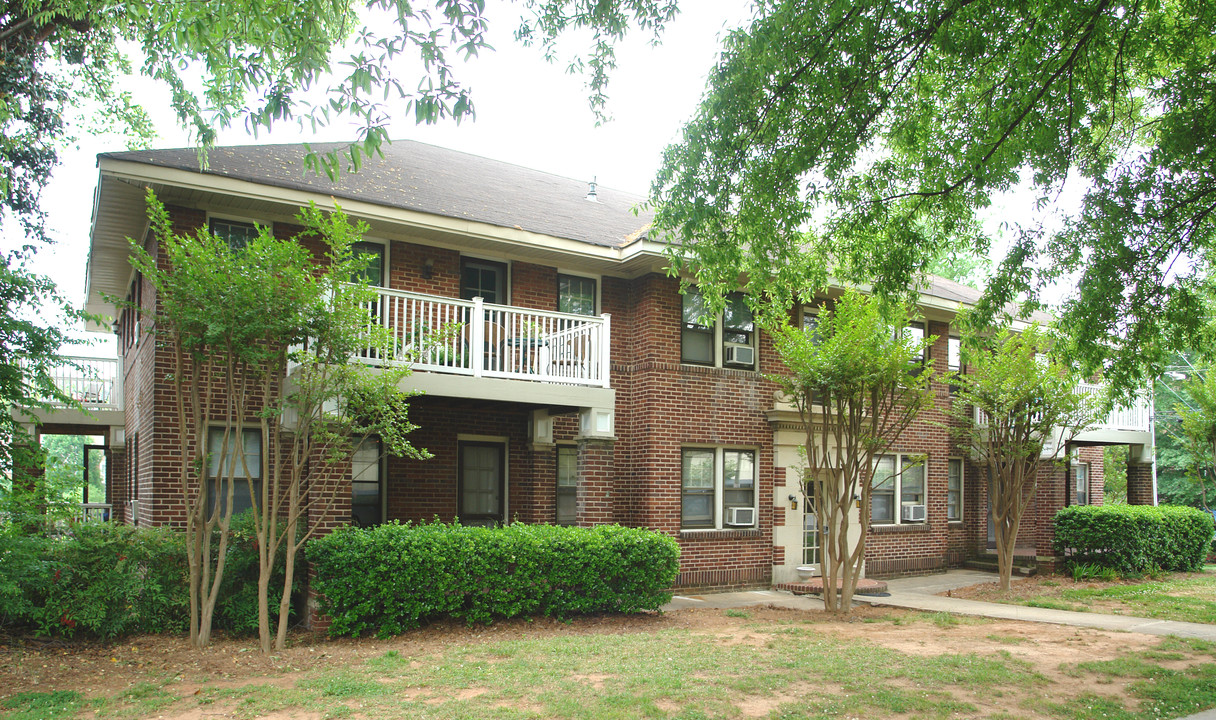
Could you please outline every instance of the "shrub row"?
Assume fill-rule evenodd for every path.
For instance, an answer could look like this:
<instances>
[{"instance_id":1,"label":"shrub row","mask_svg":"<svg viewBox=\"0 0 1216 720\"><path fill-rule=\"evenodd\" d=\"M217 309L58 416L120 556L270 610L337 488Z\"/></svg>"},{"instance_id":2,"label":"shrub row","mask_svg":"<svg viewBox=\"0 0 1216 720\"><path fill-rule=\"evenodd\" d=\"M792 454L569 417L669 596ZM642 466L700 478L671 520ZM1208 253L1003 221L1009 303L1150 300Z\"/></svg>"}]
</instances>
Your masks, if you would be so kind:
<instances>
[{"instance_id":1,"label":"shrub row","mask_svg":"<svg viewBox=\"0 0 1216 720\"><path fill-rule=\"evenodd\" d=\"M25 535L14 532L0 533L0 626L47 635L73 636L78 633L106 638L138 633L178 633L186 631L189 619L188 576L183 533L162 528L137 528L111 523L73 524L66 533L57 536ZM257 585L258 563L250 515L234 518L225 571L216 611L215 628L243 634L257 633ZM270 586L282 588L281 563ZM271 614L277 618L278 594L272 590Z\"/></svg>"},{"instance_id":2,"label":"shrub row","mask_svg":"<svg viewBox=\"0 0 1216 720\"><path fill-rule=\"evenodd\" d=\"M655 532L612 525L588 529L540 525L513 524L502 528L480 528L449 524L399 525L394 523L367 529L346 528L308 543L307 556L314 569L322 611L331 616L330 635L395 634L443 615L466 619L470 623L534 614L563 617L581 613L656 610L671 599L670 589L678 571L679 548L673 539Z\"/></svg>"},{"instance_id":3,"label":"shrub row","mask_svg":"<svg viewBox=\"0 0 1216 720\"><path fill-rule=\"evenodd\" d=\"M1170 571L1197 571L1201 569L1213 537L1213 516L1196 508L1177 506L1072 506L1060 510L1055 517L1055 534L1054 549L1057 555L1065 555L1068 564L1093 563L1112 568L1120 573L1141 573L1155 569Z\"/></svg>"}]
</instances>

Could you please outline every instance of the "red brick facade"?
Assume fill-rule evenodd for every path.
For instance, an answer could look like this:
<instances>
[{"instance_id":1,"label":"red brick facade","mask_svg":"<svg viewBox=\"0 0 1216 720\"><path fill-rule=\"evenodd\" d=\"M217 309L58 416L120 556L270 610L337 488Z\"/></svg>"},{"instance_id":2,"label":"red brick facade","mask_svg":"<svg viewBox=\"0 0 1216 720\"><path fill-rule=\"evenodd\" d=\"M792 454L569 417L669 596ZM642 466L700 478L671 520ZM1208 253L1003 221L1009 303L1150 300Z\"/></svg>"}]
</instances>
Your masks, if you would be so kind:
<instances>
[{"instance_id":1,"label":"red brick facade","mask_svg":"<svg viewBox=\"0 0 1216 720\"><path fill-rule=\"evenodd\" d=\"M410 419L420 426L411 441L434 455L425 461L391 457L383 464L385 517L403 521L453 520L460 514L462 446L500 449L505 521L537 523L556 521L558 447L576 447L578 476L575 498L577 524L617 523L652 528L675 537L683 548L678 587L736 587L768 585L788 554L790 539L800 531L789 523L789 499L774 489L787 487L787 463L781 462L771 418L776 386L764 376L783 368L767 335L758 335L755 370L690 365L681 362L681 302L677 281L655 272L635 277L599 276L600 312L611 315L611 386L615 395L614 437L583 437L577 407L552 408L552 438L535 438L532 403L426 396L414 400ZM894 452L925 456L926 522L870 527L866 557L868 575L888 575L934 571L957 565L988 548L987 491L981 471L965 460L960 521L946 518L949 458L967 459L953 443L946 428L950 389L934 378L935 403L896 444ZM139 502L139 522L180 526L185 522L171 350L145 338L125 351L127 435L133 486L123 492ZM755 524L749 527L682 528L682 456L690 447L755 454ZM392 288L449 297L459 297L461 258L459 251L393 239L389 244L387 282ZM1029 555L1051 556L1051 515L1065 502L1067 477L1061 468L1044 470L1036 498L1018 540ZM557 309L558 268L518 260L509 264L509 304L541 310ZM936 367L946 367L949 324L933 319L926 330L937 338L929 351ZM1101 502L1101 448L1084 448L1080 458L1090 463L1090 501ZM327 530L345 522L352 514L348 497L313 521ZM205 212L171 207L175 230L185 231L204 225ZM1141 466L1129 467L1129 497L1145 488ZM142 297L147 307L155 303L155 294L145 280Z\"/></svg>"}]
</instances>

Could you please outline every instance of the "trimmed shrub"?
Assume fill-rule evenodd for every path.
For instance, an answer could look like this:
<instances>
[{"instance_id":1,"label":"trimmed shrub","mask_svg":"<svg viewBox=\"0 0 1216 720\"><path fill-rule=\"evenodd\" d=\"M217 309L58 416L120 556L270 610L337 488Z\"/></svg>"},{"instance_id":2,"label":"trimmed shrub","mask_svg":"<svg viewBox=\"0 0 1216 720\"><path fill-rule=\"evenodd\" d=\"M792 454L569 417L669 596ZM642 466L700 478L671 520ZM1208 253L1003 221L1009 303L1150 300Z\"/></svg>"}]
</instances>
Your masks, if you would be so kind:
<instances>
[{"instance_id":1,"label":"trimmed shrub","mask_svg":"<svg viewBox=\"0 0 1216 720\"><path fill-rule=\"evenodd\" d=\"M1123 574L1142 573L1157 569L1169 571L1199 571L1213 537L1214 525L1212 515L1191 507L1175 506L1072 506L1061 509L1056 515L1054 549L1057 555L1064 555L1069 566L1092 562Z\"/></svg>"},{"instance_id":2,"label":"trimmed shrub","mask_svg":"<svg viewBox=\"0 0 1216 720\"><path fill-rule=\"evenodd\" d=\"M366 529L344 528L308 543L307 556L315 571L322 611L331 617L330 635L357 635L373 632L383 637L403 632L434 618L449 616L485 623L497 618L542 614L560 617L597 612L633 612L658 609L672 598L669 590L678 572L679 547L673 539L656 532L613 525L585 528L516 524L500 528L480 528L438 523L416 525L393 523Z\"/></svg>"}]
</instances>

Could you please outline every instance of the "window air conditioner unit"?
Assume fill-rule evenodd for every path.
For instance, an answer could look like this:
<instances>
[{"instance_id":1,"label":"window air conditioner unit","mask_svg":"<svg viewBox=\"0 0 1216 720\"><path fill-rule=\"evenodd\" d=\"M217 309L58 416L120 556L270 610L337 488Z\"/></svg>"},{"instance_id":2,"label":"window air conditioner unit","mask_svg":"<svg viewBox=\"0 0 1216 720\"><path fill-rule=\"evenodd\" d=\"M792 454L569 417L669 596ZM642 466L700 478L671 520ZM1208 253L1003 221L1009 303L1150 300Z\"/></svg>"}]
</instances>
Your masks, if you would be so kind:
<instances>
[{"instance_id":1,"label":"window air conditioner unit","mask_svg":"<svg viewBox=\"0 0 1216 720\"><path fill-rule=\"evenodd\" d=\"M756 512L754 508L748 507L731 507L726 509L726 525L735 526L751 526L755 525L756 519Z\"/></svg>"},{"instance_id":2,"label":"window air conditioner unit","mask_svg":"<svg viewBox=\"0 0 1216 720\"><path fill-rule=\"evenodd\" d=\"M725 354L724 363L728 365L752 366L755 362L755 349L749 345L731 344L725 346Z\"/></svg>"},{"instance_id":3,"label":"window air conditioner unit","mask_svg":"<svg viewBox=\"0 0 1216 720\"><path fill-rule=\"evenodd\" d=\"M901 509L901 520L908 522L922 522L926 520L926 504L903 503Z\"/></svg>"}]
</instances>

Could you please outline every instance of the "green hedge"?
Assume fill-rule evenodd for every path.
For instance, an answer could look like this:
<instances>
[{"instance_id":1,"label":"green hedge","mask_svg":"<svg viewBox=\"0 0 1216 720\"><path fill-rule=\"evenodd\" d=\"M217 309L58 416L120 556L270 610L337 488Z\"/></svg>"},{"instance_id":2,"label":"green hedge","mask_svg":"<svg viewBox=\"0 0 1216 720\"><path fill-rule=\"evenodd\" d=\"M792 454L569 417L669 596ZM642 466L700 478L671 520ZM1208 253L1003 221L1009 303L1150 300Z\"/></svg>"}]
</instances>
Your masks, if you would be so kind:
<instances>
[{"instance_id":1,"label":"green hedge","mask_svg":"<svg viewBox=\"0 0 1216 720\"><path fill-rule=\"evenodd\" d=\"M1170 571L1197 571L1201 569L1214 532L1213 516L1196 508L1177 506L1073 506L1060 510L1055 517L1055 535L1054 548L1057 555L1064 555L1068 564L1093 563L1112 568L1121 573L1139 573L1155 569Z\"/></svg>"},{"instance_id":2,"label":"green hedge","mask_svg":"<svg viewBox=\"0 0 1216 720\"><path fill-rule=\"evenodd\" d=\"M31 632L44 636L81 634L107 638L137 633L185 633L189 619L188 574L183 533L161 528L135 528L119 524L90 522L73 525L61 536L24 535L14 532L0 533L0 627ZM251 513L234 516L225 569L213 627L236 634L257 633L257 588L258 562ZM283 579L282 553L271 580L271 626L277 621L278 601Z\"/></svg>"},{"instance_id":3,"label":"green hedge","mask_svg":"<svg viewBox=\"0 0 1216 720\"><path fill-rule=\"evenodd\" d=\"M581 613L656 610L671 599L670 589L678 572L679 547L671 538L655 532L612 525L588 529L525 524L489 529L437 523L414 526L393 523L367 529L347 528L309 542L307 556L314 569L322 611L331 617L330 635L358 635L369 632L388 637L437 617L452 616L474 623L515 616L543 614L563 617Z\"/></svg>"}]
</instances>

